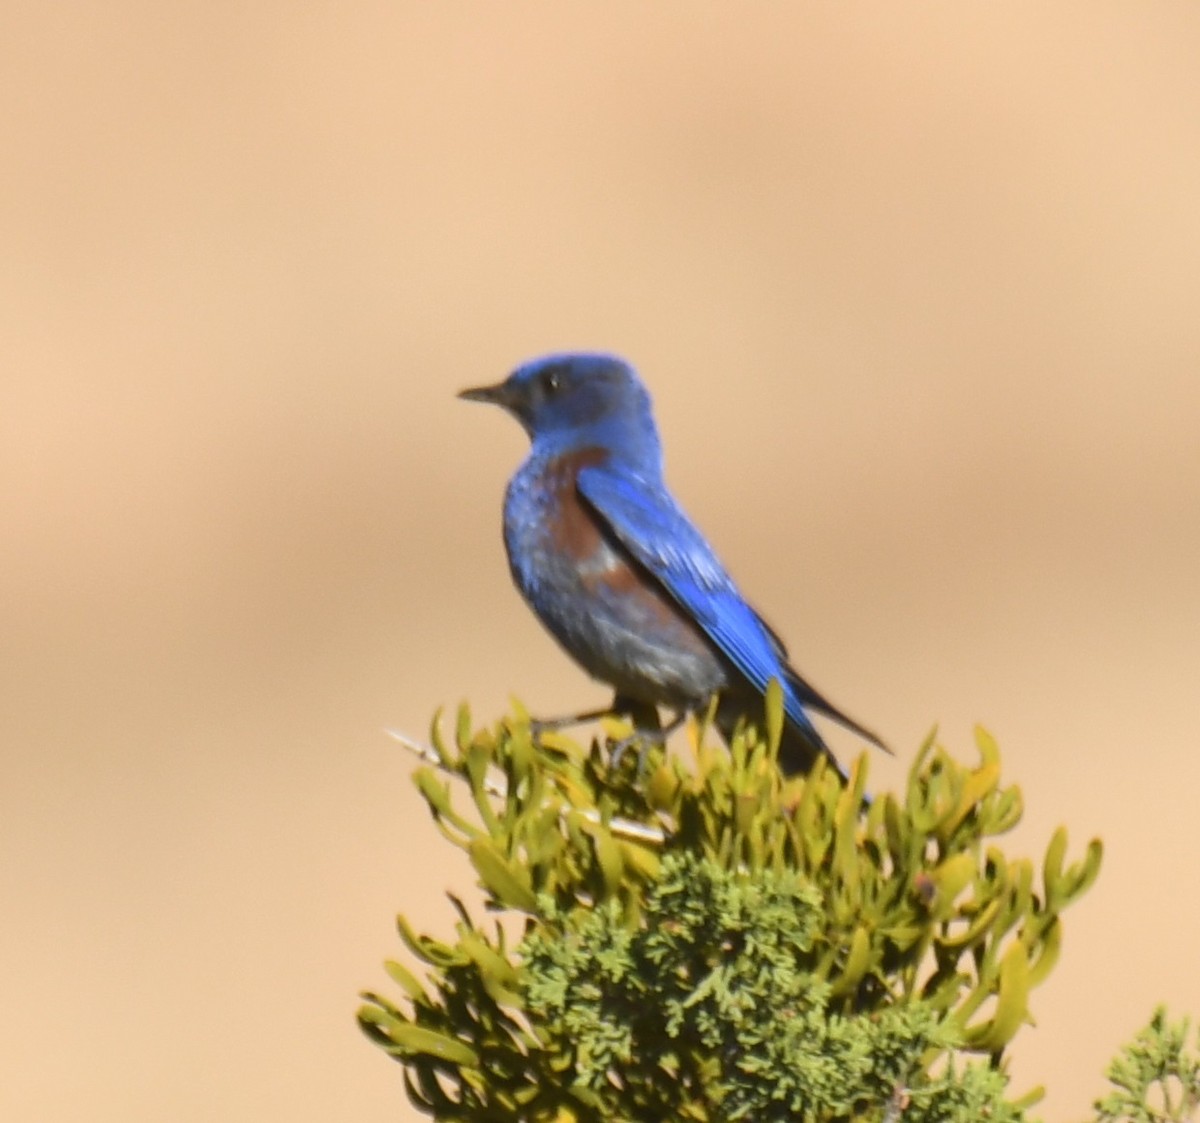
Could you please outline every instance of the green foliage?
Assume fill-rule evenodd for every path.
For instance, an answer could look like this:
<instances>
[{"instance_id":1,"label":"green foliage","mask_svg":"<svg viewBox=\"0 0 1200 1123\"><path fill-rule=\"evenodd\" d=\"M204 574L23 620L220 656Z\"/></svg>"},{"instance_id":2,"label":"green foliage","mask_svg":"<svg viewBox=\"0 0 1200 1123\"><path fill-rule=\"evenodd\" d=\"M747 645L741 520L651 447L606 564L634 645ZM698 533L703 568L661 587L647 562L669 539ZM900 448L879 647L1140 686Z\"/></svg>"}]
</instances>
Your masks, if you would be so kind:
<instances>
[{"instance_id":1,"label":"green foliage","mask_svg":"<svg viewBox=\"0 0 1200 1123\"><path fill-rule=\"evenodd\" d=\"M904 1095L904 1120L1018 1120L1019 1110L1003 1102L1004 1078L996 1070L980 1063L934 1080L919 1080L925 1057L962 1045L960 1033L921 1000L848 1015L830 1015L831 986L800 966L821 927L821 901L815 890L794 870L766 870L752 880L709 859L675 852L664 857L660 877L647 894L641 924L629 926L615 901L550 917L525 940L529 1014L544 1027L550 1048L573 1057L576 1098L605 1118L649 1120L706 1116L700 1105L720 1106L720 1118L731 1120L857 1119L874 1105L877 1114Z\"/></svg>"},{"instance_id":2,"label":"green foliage","mask_svg":"<svg viewBox=\"0 0 1200 1123\"><path fill-rule=\"evenodd\" d=\"M1106 1074L1115 1089L1095 1104L1095 1123L1193 1123L1200 1118L1200 1052L1189 1051L1187 1045L1190 1029L1187 1018L1177 1023L1168 1023L1165 1008L1156 1009L1149 1023L1108 1067ZM1200 1051L1200 1034L1196 1034L1196 1048Z\"/></svg>"},{"instance_id":3,"label":"green foliage","mask_svg":"<svg viewBox=\"0 0 1200 1123\"><path fill-rule=\"evenodd\" d=\"M453 746L432 731L440 768L420 768L415 780L440 829L472 861L489 907L511 918L485 927L455 900L459 918L453 943L418 935L400 918L401 939L427 968L427 982L396 962L387 968L406 996L400 1003L369 993L359 1019L369 1036L401 1062L413 1102L441 1120L899 1120L1018 1120L1024 1107L1004 1100L1003 1052L1028 1015L1029 995L1054 966L1061 939L1061 911L1089 887L1099 868L1100 845L1093 841L1080 862L1065 864L1066 832L1055 833L1038 875L1029 859L1010 860L990 841L1016 824L1022 811L1019 789L1000 786L999 755L989 736L978 731L979 765L963 766L930 741L919 752L903 795L865 800L866 758L857 761L848 785L820 766L806 778L784 779L774 764L779 698L768 705L769 741L752 726L736 737L730 750L708 744L702 724L690 729L692 761L653 749L640 777L634 752L612 764L612 747L631 731L615 720L589 751L557 733L533 734L524 712L477 732L462 709ZM464 781L470 813L454 805L453 779Z\"/></svg>"}]
</instances>

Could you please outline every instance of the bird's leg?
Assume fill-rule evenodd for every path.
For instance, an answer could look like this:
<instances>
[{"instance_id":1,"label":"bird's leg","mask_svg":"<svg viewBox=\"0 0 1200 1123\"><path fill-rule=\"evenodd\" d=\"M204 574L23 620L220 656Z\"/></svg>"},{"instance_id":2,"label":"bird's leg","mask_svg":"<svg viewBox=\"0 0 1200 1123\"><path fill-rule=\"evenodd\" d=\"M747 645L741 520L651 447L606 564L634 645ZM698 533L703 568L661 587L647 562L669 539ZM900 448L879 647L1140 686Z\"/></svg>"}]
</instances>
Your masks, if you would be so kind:
<instances>
[{"instance_id":1,"label":"bird's leg","mask_svg":"<svg viewBox=\"0 0 1200 1123\"><path fill-rule=\"evenodd\" d=\"M530 719L530 731L535 736L543 732L568 728L572 726L590 723L608 715L614 711L612 707L566 715L557 718L537 719Z\"/></svg>"},{"instance_id":2,"label":"bird's leg","mask_svg":"<svg viewBox=\"0 0 1200 1123\"><path fill-rule=\"evenodd\" d=\"M610 760L610 768L618 766L626 751L635 745L639 747L638 774L644 773L649 751L657 745L662 745L686 720L692 711L687 708L680 710L666 726L662 725L657 707L653 704L618 693L609 707L555 718L530 720L530 729L533 737L545 732L588 723L614 714L628 718L634 727L633 733L615 743Z\"/></svg>"},{"instance_id":3,"label":"bird's leg","mask_svg":"<svg viewBox=\"0 0 1200 1123\"><path fill-rule=\"evenodd\" d=\"M614 697L610 712L628 717L635 729L635 734L652 733L657 735L662 729L658 708L654 705L617 692Z\"/></svg>"},{"instance_id":4,"label":"bird's leg","mask_svg":"<svg viewBox=\"0 0 1200 1123\"><path fill-rule=\"evenodd\" d=\"M637 773L641 775L646 769L649 751L656 746L664 746L669 737L684 724L693 711L687 707L681 708L666 725L662 725L656 707L618 697L614 702L614 711L619 709L618 703L623 703L631 708L627 711L635 726L634 732L616 743L610 758L610 769L618 766L626 751L636 744L639 748ZM644 723L639 718L648 712L650 720Z\"/></svg>"},{"instance_id":5,"label":"bird's leg","mask_svg":"<svg viewBox=\"0 0 1200 1123\"><path fill-rule=\"evenodd\" d=\"M660 725L657 709L653 705L617 693L609 707L546 719L530 719L530 732L535 734L589 723L615 714L628 717L638 731L659 731Z\"/></svg>"}]
</instances>

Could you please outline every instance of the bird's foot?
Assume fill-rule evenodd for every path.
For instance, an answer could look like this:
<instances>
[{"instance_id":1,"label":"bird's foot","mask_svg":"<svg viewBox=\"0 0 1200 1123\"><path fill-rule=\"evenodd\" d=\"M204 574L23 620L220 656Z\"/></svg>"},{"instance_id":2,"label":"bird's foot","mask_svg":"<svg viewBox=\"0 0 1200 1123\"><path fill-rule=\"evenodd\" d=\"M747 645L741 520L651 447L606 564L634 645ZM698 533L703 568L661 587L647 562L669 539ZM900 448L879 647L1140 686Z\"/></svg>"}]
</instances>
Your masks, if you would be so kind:
<instances>
[{"instance_id":1,"label":"bird's foot","mask_svg":"<svg viewBox=\"0 0 1200 1123\"><path fill-rule=\"evenodd\" d=\"M609 761L609 769L614 772L620 765L626 753L634 746L638 747L637 768L636 773L639 777L646 772L651 750L657 747L664 747L665 741L664 731L660 729L639 730L613 743Z\"/></svg>"},{"instance_id":2,"label":"bird's foot","mask_svg":"<svg viewBox=\"0 0 1200 1123\"><path fill-rule=\"evenodd\" d=\"M631 734L614 743L609 761L610 769L615 770L620 764L626 752L634 746L638 747L637 776L641 776L647 772L650 752L656 747L665 749L666 742L671 735L682 726L689 716L689 711L685 709L678 714L665 726L636 727Z\"/></svg>"}]
</instances>

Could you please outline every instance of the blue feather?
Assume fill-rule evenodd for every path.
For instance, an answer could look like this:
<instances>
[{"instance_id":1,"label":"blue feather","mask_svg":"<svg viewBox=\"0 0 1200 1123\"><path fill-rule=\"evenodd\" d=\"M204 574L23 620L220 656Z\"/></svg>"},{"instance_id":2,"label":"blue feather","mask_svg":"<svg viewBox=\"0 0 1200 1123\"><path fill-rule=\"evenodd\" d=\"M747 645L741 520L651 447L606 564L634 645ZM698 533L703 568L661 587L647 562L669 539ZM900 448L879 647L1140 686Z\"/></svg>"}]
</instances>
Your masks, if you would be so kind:
<instances>
[{"instance_id":1,"label":"blue feather","mask_svg":"<svg viewBox=\"0 0 1200 1123\"><path fill-rule=\"evenodd\" d=\"M578 475L579 491L621 543L695 621L740 674L761 694L773 678L782 683L786 716L822 746L822 740L803 710L794 679L798 677L786 664L784 649L768 626L743 597L709 545L668 492L656 484L605 464L583 468Z\"/></svg>"}]
</instances>

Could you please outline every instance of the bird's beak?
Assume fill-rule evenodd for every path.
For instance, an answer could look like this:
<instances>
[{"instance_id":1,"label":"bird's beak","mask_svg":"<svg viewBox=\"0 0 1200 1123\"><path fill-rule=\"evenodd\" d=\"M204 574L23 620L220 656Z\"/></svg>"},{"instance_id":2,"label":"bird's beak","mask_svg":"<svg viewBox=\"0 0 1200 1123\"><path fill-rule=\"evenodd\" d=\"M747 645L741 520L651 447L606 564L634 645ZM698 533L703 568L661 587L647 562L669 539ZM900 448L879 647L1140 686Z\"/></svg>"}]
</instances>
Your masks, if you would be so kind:
<instances>
[{"instance_id":1,"label":"bird's beak","mask_svg":"<svg viewBox=\"0 0 1200 1123\"><path fill-rule=\"evenodd\" d=\"M465 389L459 392L457 396L464 400L494 404L506 407L510 404L510 393L505 382L502 382L494 385Z\"/></svg>"}]
</instances>

